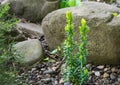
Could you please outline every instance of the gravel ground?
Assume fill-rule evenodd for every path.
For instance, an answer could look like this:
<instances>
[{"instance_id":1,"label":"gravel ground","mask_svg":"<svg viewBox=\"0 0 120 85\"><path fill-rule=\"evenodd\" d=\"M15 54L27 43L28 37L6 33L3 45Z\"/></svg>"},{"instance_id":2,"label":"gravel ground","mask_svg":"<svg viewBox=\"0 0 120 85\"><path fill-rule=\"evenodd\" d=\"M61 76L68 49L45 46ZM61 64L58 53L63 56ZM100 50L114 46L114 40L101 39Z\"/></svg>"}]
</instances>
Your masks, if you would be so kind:
<instances>
[{"instance_id":1,"label":"gravel ground","mask_svg":"<svg viewBox=\"0 0 120 85\"><path fill-rule=\"evenodd\" d=\"M22 73L19 77L19 78L24 80L26 81L28 85L64 85L64 82L61 75L62 75L60 69L57 71L56 70L57 66L61 63L59 62L54 62L54 59L52 62L52 60L48 62L44 62L40 64L38 64L34 66L28 71L26 73ZM85 85L120 85L120 66L116 66L104 65L102 65L97 66L89 64L87 65L90 69L90 75L88 83ZM69 83L68 85L70 85Z\"/></svg>"},{"instance_id":2,"label":"gravel ground","mask_svg":"<svg viewBox=\"0 0 120 85\"><path fill-rule=\"evenodd\" d=\"M45 53L47 57L42 63L40 62L39 62L31 67L28 71L25 72L25 70L21 71L20 72L20 76L19 74L18 79L19 79L26 80L24 81L28 84L26 85L72 85L73 84L66 83L64 84L64 82L62 76L61 68L64 63L61 63L62 59L63 58L58 58L58 56L56 55L50 55L48 46L47 45L43 36L40 40L42 43ZM87 64L86 66L89 68L90 72L90 76L88 81L86 85L120 85L120 65L116 66L106 65L97 65Z\"/></svg>"}]
</instances>

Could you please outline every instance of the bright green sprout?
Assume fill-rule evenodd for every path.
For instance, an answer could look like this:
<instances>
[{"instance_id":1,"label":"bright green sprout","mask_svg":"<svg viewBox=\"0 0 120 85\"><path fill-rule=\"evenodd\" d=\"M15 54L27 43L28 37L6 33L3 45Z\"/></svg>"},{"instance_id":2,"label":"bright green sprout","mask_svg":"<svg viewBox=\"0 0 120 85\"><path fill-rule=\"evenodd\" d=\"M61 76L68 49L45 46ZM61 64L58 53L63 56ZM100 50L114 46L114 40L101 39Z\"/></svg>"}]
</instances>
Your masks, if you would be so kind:
<instances>
[{"instance_id":1,"label":"bright green sprout","mask_svg":"<svg viewBox=\"0 0 120 85\"><path fill-rule=\"evenodd\" d=\"M79 26L80 36L80 41L78 42L80 42L79 44L76 40L75 42L74 36L75 38L75 29L74 29L75 27L73 23L73 15L71 11L68 11L66 12L67 24L65 28L66 36L66 40L64 41L63 48L63 54L66 60L65 61L65 68L63 69L64 77L64 81L67 82L72 82L73 84L74 85L84 85L87 81L89 76L89 72L87 68L86 67L86 57L88 56L87 47L87 36L89 32L89 26L88 28L87 23L85 19L81 19L81 26ZM75 51L78 50L77 52Z\"/></svg>"}]
</instances>

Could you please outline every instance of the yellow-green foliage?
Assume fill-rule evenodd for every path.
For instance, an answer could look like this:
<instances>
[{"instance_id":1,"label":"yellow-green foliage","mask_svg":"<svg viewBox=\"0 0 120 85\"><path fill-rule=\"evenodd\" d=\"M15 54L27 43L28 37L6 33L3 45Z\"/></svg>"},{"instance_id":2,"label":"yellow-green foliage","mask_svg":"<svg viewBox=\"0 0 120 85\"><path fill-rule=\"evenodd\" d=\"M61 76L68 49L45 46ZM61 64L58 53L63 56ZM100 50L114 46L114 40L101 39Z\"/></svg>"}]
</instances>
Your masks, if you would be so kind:
<instances>
[{"instance_id":1,"label":"yellow-green foliage","mask_svg":"<svg viewBox=\"0 0 120 85\"><path fill-rule=\"evenodd\" d=\"M68 11L66 14L67 22L67 24L65 28L66 36L67 39L65 41L63 45L63 53L66 60L65 61L65 69L63 69L64 73L64 80L67 81L71 82L75 85L83 85L87 82L88 78L89 75L88 70L85 66L86 66L86 58L88 54L86 46L87 46L87 35L89 31L89 26L88 28L87 23L84 18L83 20L82 18L81 22L81 26L79 26L80 36L80 43L75 43L78 42L74 40L75 35L75 31L74 27L75 29L73 22L73 17L72 12ZM75 49L79 50L75 53L73 53L77 50Z\"/></svg>"}]
</instances>

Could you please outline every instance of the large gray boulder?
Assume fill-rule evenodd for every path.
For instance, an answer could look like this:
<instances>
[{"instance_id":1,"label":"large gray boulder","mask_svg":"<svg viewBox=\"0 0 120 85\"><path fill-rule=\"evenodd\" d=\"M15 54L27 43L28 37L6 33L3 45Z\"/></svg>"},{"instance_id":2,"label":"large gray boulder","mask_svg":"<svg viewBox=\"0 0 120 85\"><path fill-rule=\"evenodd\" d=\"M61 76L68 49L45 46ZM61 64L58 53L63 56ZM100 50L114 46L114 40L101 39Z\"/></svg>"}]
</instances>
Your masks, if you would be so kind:
<instances>
[{"instance_id":1,"label":"large gray boulder","mask_svg":"<svg viewBox=\"0 0 120 85\"><path fill-rule=\"evenodd\" d=\"M17 23L17 24L16 28L12 29L10 33L11 37L12 35L11 39L13 39L13 40L18 42L26 40L29 38L32 39L40 39L44 34L40 24L31 23L25 22L26 23L21 22Z\"/></svg>"},{"instance_id":2,"label":"large gray boulder","mask_svg":"<svg viewBox=\"0 0 120 85\"><path fill-rule=\"evenodd\" d=\"M54 10L58 9L59 7L59 1L61 0L6 0L2 2L2 4L9 3L10 3L11 11L11 13L16 14L16 15L31 21L39 21L49 13L53 11Z\"/></svg>"},{"instance_id":3,"label":"large gray boulder","mask_svg":"<svg viewBox=\"0 0 120 85\"><path fill-rule=\"evenodd\" d=\"M37 62L38 61L42 61L43 57L42 48L40 41L36 39L31 39L21 42L17 43L14 47L15 51L16 49L16 54L19 55L21 55L17 57L19 62L22 64L26 64L31 65Z\"/></svg>"},{"instance_id":4,"label":"large gray boulder","mask_svg":"<svg viewBox=\"0 0 120 85\"><path fill-rule=\"evenodd\" d=\"M78 35L79 31L76 29L80 24L80 22L81 18L85 18L87 21L88 25L90 28L90 32L88 37L89 43L88 47L89 55L87 61L96 64L120 64L120 54L119 56L120 50L120 17L114 17L112 14L119 11L120 9L104 3L92 2L83 2L81 7L74 7L62 9L55 11L49 14L44 18L42 22L42 26L44 33L46 37L46 40L50 48L53 49L57 48L64 40L65 38L65 33L64 28L66 24L66 16L65 18L66 11L70 10L73 12L74 18L74 22L77 36L76 37L77 41L78 39Z\"/></svg>"}]
</instances>

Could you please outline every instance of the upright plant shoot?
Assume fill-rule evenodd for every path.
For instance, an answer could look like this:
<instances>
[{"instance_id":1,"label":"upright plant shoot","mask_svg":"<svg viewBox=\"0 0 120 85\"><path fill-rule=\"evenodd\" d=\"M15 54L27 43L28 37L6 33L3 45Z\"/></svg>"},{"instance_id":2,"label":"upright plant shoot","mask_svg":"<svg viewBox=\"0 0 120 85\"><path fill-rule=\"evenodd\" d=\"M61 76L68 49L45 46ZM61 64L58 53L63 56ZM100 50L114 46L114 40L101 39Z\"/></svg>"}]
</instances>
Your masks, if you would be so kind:
<instances>
[{"instance_id":1,"label":"upright plant shoot","mask_svg":"<svg viewBox=\"0 0 120 85\"><path fill-rule=\"evenodd\" d=\"M87 35L89 31L89 27L88 27L86 22L85 19L82 19L81 22L81 26L79 26L80 36L80 41L76 42L78 41L75 41L74 36L75 38L75 31L73 21L73 17L72 12L68 11L66 14L67 22L67 24L65 28L66 35L66 39L63 45L63 53L66 60L65 61L65 69L63 69L64 77L64 81L67 82L71 82L75 85L84 85L88 79L89 73L88 74L88 69L86 67L86 56L88 55L87 48ZM78 43L79 42L81 43Z\"/></svg>"}]
</instances>

